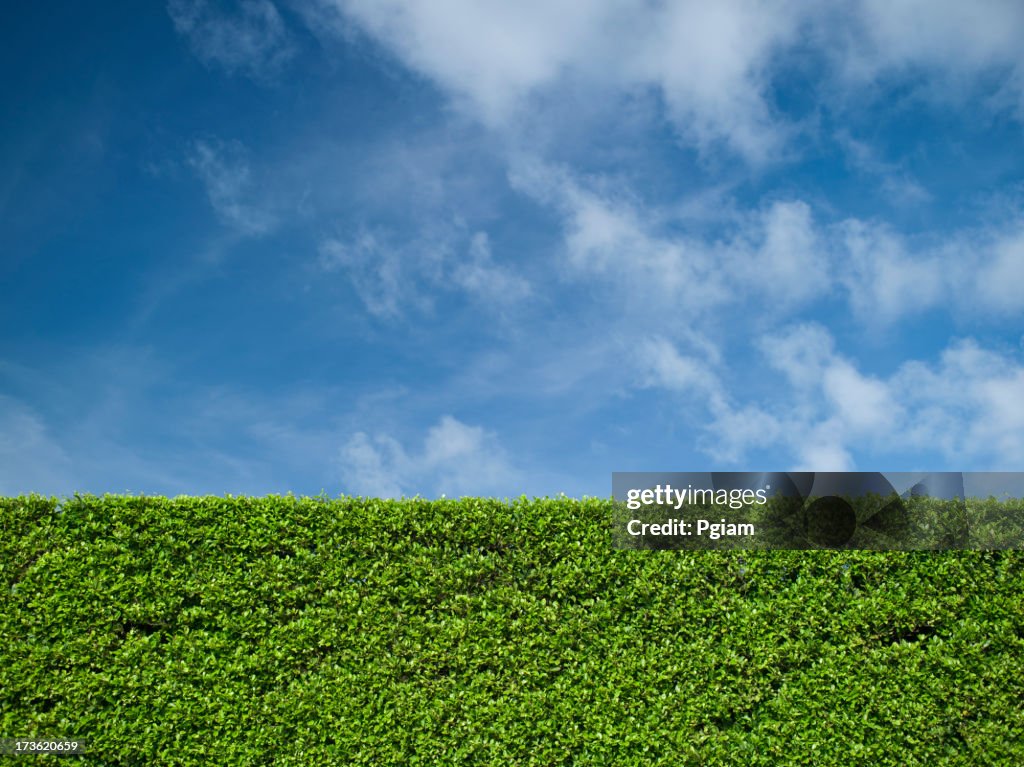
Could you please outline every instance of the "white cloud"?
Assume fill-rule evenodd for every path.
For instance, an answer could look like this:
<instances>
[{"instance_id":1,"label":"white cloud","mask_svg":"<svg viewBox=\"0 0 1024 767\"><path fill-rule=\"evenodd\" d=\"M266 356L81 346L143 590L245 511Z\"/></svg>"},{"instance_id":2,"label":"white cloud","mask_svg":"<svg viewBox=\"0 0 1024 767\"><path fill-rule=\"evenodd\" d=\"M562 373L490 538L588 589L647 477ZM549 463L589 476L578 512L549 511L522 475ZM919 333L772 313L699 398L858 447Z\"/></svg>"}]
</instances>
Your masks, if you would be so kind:
<instances>
[{"instance_id":1,"label":"white cloud","mask_svg":"<svg viewBox=\"0 0 1024 767\"><path fill-rule=\"evenodd\" d=\"M810 206L802 200L778 200L745 214L735 214L720 227L717 239L699 235L686 210L645 206L635 196L603 179L590 179L586 184L564 168L556 168L534 161L518 161L510 175L512 187L560 214L564 233L564 276L572 281L581 277L605 283L628 312L653 319L658 310L690 321L731 305L742 305L746 313L756 311L759 316L787 314L830 294L842 270L840 253L829 233L815 222Z\"/></svg>"},{"instance_id":2,"label":"white cloud","mask_svg":"<svg viewBox=\"0 0 1024 767\"><path fill-rule=\"evenodd\" d=\"M528 282L506 267L494 263L488 236L485 232L477 232L472 237L469 248L469 258L454 267L452 278L454 282L472 296L487 304L506 306L517 303L530 295L532 291Z\"/></svg>"},{"instance_id":3,"label":"white cloud","mask_svg":"<svg viewBox=\"0 0 1024 767\"><path fill-rule=\"evenodd\" d=\"M678 131L701 149L722 141L750 160L765 161L779 148L786 135L780 119L773 115L765 97L768 84L768 66L774 54L795 40L807 11L804 3L784 2L770 5L740 0L729 0L713 3L689 2L665 4L649 15L648 37L638 40L632 58L624 63L636 78L636 85L660 87ZM641 11L653 8L645 3Z\"/></svg>"},{"instance_id":4,"label":"white cloud","mask_svg":"<svg viewBox=\"0 0 1024 767\"><path fill-rule=\"evenodd\" d=\"M737 270L737 282L745 275L751 283L749 289L763 293L765 298L778 303L778 308L783 309L818 299L830 290L832 279L832 266L830 256L820 239L812 218L810 207L802 201L774 202L751 227L762 241L750 260L754 263L741 265Z\"/></svg>"},{"instance_id":5,"label":"white cloud","mask_svg":"<svg viewBox=\"0 0 1024 767\"><path fill-rule=\"evenodd\" d=\"M859 78L876 77L889 71L925 67L944 72L949 78L947 86L995 69L1010 69L1018 79L1024 64L1024 51L1020 44L1020 32L1024 27L1024 6L1015 0L976 0L967 4L956 0L860 0L856 10L857 34L846 37L847 45L841 48L846 74ZM940 96L937 88L933 95ZM1018 81L1016 87L1024 85Z\"/></svg>"},{"instance_id":6,"label":"white cloud","mask_svg":"<svg viewBox=\"0 0 1024 767\"><path fill-rule=\"evenodd\" d=\"M836 352L830 335L822 326L804 324L761 339L760 346L769 364L783 372L792 385L766 403L726 404L706 426L702 449L719 459L741 462L750 450L768 447L789 452L795 460L794 468L813 470L853 470L856 455L938 454L956 465L994 470L1014 467L1024 460L1024 362L1010 354L982 348L972 339L954 342L942 352L936 365L908 359L886 378L865 373L853 362Z\"/></svg>"},{"instance_id":7,"label":"white cloud","mask_svg":"<svg viewBox=\"0 0 1024 767\"><path fill-rule=\"evenodd\" d=\"M532 292L529 283L510 269L494 262L486 232L475 232L465 244L466 235L460 226L446 228L438 225L426 228L409 237L399 238L392 232L378 233L363 231L348 240L333 238L323 241L319 247L319 267L328 272L342 270L346 272L365 307L372 315L393 321L411 313L432 311L437 293L458 288L489 309L502 311L528 297ZM459 255L465 245L465 256Z\"/></svg>"},{"instance_id":8,"label":"white cloud","mask_svg":"<svg viewBox=\"0 0 1024 767\"><path fill-rule=\"evenodd\" d=\"M712 254L698 242L660 232L657 221L646 216L627 195L615 196L585 188L566 171L548 167L538 163L524 162L509 176L512 186L544 205L553 207L561 215L564 229L565 265L570 278L587 277L608 283L632 310L646 312L670 304L679 312L694 314L727 300L730 293L718 263Z\"/></svg>"},{"instance_id":9,"label":"white cloud","mask_svg":"<svg viewBox=\"0 0 1024 767\"><path fill-rule=\"evenodd\" d=\"M238 142L226 142L216 139L197 139L190 146L187 159L189 165L204 184L210 204L221 219L242 235L262 235L274 227L274 218L270 213L253 202L253 197L251 172L244 147Z\"/></svg>"},{"instance_id":10,"label":"white cloud","mask_svg":"<svg viewBox=\"0 0 1024 767\"><path fill-rule=\"evenodd\" d=\"M756 405L750 404L736 407L726 404L703 427L703 433L698 441L698 448L716 460L730 464L740 464L750 450L787 444L786 437L786 426L777 418Z\"/></svg>"},{"instance_id":11,"label":"white cloud","mask_svg":"<svg viewBox=\"0 0 1024 767\"><path fill-rule=\"evenodd\" d=\"M503 488L507 492L514 487L514 480L519 474L511 466L503 448L498 444L497 437L478 426L469 426L450 416L445 416L429 430L420 460L422 467L436 475L439 489L449 495L490 492Z\"/></svg>"},{"instance_id":12,"label":"white cloud","mask_svg":"<svg viewBox=\"0 0 1024 767\"><path fill-rule=\"evenodd\" d=\"M804 3L788 2L770 7L741 0L729 0L711 5L695 2L660 4L622 1L538 0L516 3L451 0L426 4L402 0L321 0L322 7L340 10L357 27L389 49L410 68L427 76L487 124L503 127L526 117L538 97L574 83L613 91L638 93L652 88L661 93L676 127L683 138L704 149L721 142L754 161L767 160L783 134L764 97L766 67L776 50L793 40L805 14ZM336 27L322 13L307 17L313 25Z\"/></svg>"},{"instance_id":13,"label":"white cloud","mask_svg":"<svg viewBox=\"0 0 1024 767\"><path fill-rule=\"evenodd\" d=\"M204 64L220 66L230 74L241 72L256 79L274 75L294 53L293 44L278 10L270 0L239 0L233 13L212 6L207 0L169 0L168 11L177 32L187 38L193 52Z\"/></svg>"},{"instance_id":14,"label":"white cloud","mask_svg":"<svg viewBox=\"0 0 1024 767\"><path fill-rule=\"evenodd\" d=\"M862 374L850 363L841 359L835 359L829 364L821 381L822 390L829 401L833 411L851 436L871 439L876 434L887 432L892 424L902 421L901 411L887 385L879 380Z\"/></svg>"},{"instance_id":15,"label":"white cloud","mask_svg":"<svg viewBox=\"0 0 1024 767\"><path fill-rule=\"evenodd\" d=\"M379 436L372 441L364 432L354 434L342 449L340 455L342 479L345 484L345 491L351 494L393 498L400 497L403 493L399 480L409 482L403 471L408 461L400 445L387 436Z\"/></svg>"},{"instance_id":16,"label":"white cloud","mask_svg":"<svg viewBox=\"0 0 1024 767\"><path fill-rule=\"evenodd\" d=\"M508 178L512 187L558 215L563 229L561 276L564 282L601 284L619 308L620 325L644 333L653 332L669 315L683 327L708 326L707 317L740 306L748 319L779 319L835 294L838 288L857 320L874 329L936 309L955 309L965 316L995 320L1024 311L1024 293L1016 288L1024 279L1024 223L1016 210L1003 220L945 233L942 238L905 235L883 221L852 219L819 225L809 204L799 199L777 200L747 213L736 213L716 223L714 240L677 207L647 206L620 183L603 177L583 179L566 169L519 158Z\"/></svg>"},{"instance_id":17,"label":"white cloud","mask_svg":"<svg viewBox=\"0 0 1024 767\"><path fill-rule=\"evenodd\" d=\"M848 165L861 173L878 180L880 190L890 202L901 207L910 207L923 204L932 200L932 195L919 183L915 180L907 170L898 163L888 162L880 158L876 150L870 145L854 138L846 131L841 130L835 133L836 140L846 155Z\"/></svg>"},{"instance_id":18,"label":"white cloud","mask_svg":"<svg viewBox=\"0 0 1024 767\"><path fill-rule=\"evenodd\" d=\"M762 337L759 341L759 346L769 365L785 374L790 383L799 389L803 390L820 382L827 365L833 357L834 342L827 330L816 323L809 323L788 328L786 332Z\"/></svg>"},{"instance_id":19,"label":"white cloud","mask_svg":"<svg viewBox=\"0 0 1024 767\"><path fill-rule=\"evenodd\" d=\"M270 463L241 457L238 438L228 450L217 450L209 438L224 424L219 411L196 418L197 401L189 401L183 406L173 398L161 398L161 407L153 408L152 392L172 377L164 365L155 363L147 349L90 348L83 351L65 350L60 359L77 372L71 382L50 370L22 370L16 376L31 373L31 380L50 382L29 390L42 404L35 405L0 394L0 495L30 492L67 496L74 493L137 492L174 495L181 492L270 491ZM120 375L111 377L110 369L120 369ZM182 454L182 444L191 446L187 454Z\"/></svg>"},{"instance_id":20,"label":"white cloud","mask_svg":"<svg viewBox=\"0 0 1024 767\"><path fill-rule=\"evenodd\" d=\"M943 352L937 365L929 366L914 362L905 364L892 379L891 385L898 397L911 403L908 442L915 448L926 448L934 444L940 445L944 452L955 459L984 459L990 469L1017 468L1024 459L1024 366L1010 354L982 348L974 339L965 339L952 344Z\"/></svg>"},{"instance_id":21,"label":"white cloud","mask_svg":"<svg viewBox=\"0 0 1024 767\"><path fill-rule=\"evenodd\" d=\"M902 238L884 226L871 225L861 221L851 220L840 225L839 232L847 260L843 280L848 290L851 307L859 317L873 321L891 321L905 314L912 314L933 306L945 297L949 288L948 277L949 269L936 256L916 256L909 254Z\"/></svg>"},{"instance_id":22,"label":"white cloud","mask_svg":"<svg viewBox=\"0 0 1024 767\"><path fill-rule=\"evenodd\" d=\"M847 291L850 306L858 317L869 324L888 323L935 308L957 307L965 314L984 317L998 317L1024 311L1024 294L1016 288L1024 278L1024 228L1018 216L1002 223L953 232L939 245L915 246L909 239L882 223L849 219L832 228L840 279Z\"/></svg>"},{"instance_id":23,"label":"white cloud","mask_svg":"<svg viewBox=\"0 0 1024 767\"><path fill-rule=\"evenodd\" d=\"M466 111L492 127L517 131L543 117L551 105L573 100L616 102L620 96L657 93L679 138L707 156L722 146L757 165L783 158L787 139L801 128L774 107L779 66L807 60L828 83L822 92L836 102L867 92L882 78L914 78L923 73L932 96L942 99L988 87L987 97L996 109L1012 104L1024 118L1024 50L1018 41L1024 25L1024 7L1016 0L866 0L837 6L800 0L766 3L753 0L653 3L642 0L529 0L513 4L498 0L442 0L425 4L414 0L318 0L318 10L304 14L315 33L351 35L355 28L383 46L410 69L430 79ZM886 194L906 205L921 200L926 192L910 178L889 172L881 183ZM993 94L990 74L1001 78Z\"/></svg>"},{"instance_id":24,"label":"white cloud","mask_svg":"<svg viewBox=\"0 0 1024 767\"><path fill-rule=\"evenodd\" d=\"M50 495L60 495L72 493L77 490L76 483L79 479L71 458L40 416L28 406L8 396L0 395L0 496L10 496L35 492Z\"/></svg>"},{"instance_id":25,"label":"white cloud","mask_svg":"<svg viewBox=\"0 0 1024 767\"><path fill-rule=\"evenodd\" d=\"M434 78L456 95L471 100L487 122L503 120L520 100L532 90L552 80L574 59L592 33L591 26L602 24L592 16L604 16L608 10L597 7L589 20L580 3L536 0L512 4L494 1L476 2L449 0L427 4L394 0L342 0L335 4L368 33L389 46L411 67Z\"/></svg>"},{"instance_id":26,"label":"white cloud","mask_svg":"<svg viewBox=\"0 0 1024 767\"><path fill-rule=\"evenodd\" d=\"M991 248L991 253L988 259L982 262L975 275L975 285L976 297L979 304L1003 313L1020 312L1024 307L1024 228L1017 231L1009 232L998 238Z\"/></svg>"},{"instance_id":27,"label":"white cloud","mask_svg":"<svg viewBox=\"0 0 1024 767\"><path fill-rule=\"evenodd\" d=\"M725 287L720 284L708 254L680 237L660 236L649 227L629 205L575 189L569 201L572 206L566 234L566 247L569 265L581 273L605 278L611 282L632 287L630 294L640 301L659 304L677 298L689 288L698 288L684 305L692 311L698 311L705 306L720 302L726 295Z\"/></svg>"},{"instance_id":28,"label":"white cloud","mask_svg":"<svg viewBox=\"0 0 1024 767\"><path fill-rule=\"evenodd\" d=\"M661 388L681 393L695 394L712 409L720 409L724 405L722 385L706 360L700 356L682 355L670 341L662 337L645 338L637 344L634 351L634 366L640 374L640 385Z\"/></svg>"},{"instance_id":29,"label":"white cloud","mask_svg":"<svg viewBox=\"0 0 1024 767\"><path fill-rule=\"evenodd\" d=\"M847 440L840 423L832 418L806 427L792 429L788 434L793 441L790 446L796 454L796 461L792 467L793 471L851 471L856 468L854 459L847 446Z\"/></svg>"},{"instance_id":30,"label":"white cloud","mask_svg":"<svg viewBox=\"0 0 1024 767\"><path fill-rule=\"evenodd\" d=\"M369 232L362 232L350 241L331 239L325 241L319 246L320 266L327 271L343 269L347 272L360 299L371 314L381 318L392 319L402 316L410 305L428 309L429 304L413 291L403 263L403 254L395 248L380 242L377 236Z\"/></svg>"},{"instance_id":31,"label":"white cloud","mask_svg":"<svg viewBox=\"0 0 1024 767\"><path fill-rule=\"evenodd\" d=\"M872 441L879 433L887 433L898 412L884 383L860 374L851 364L834 354L832 341L826 330L817 326L800 326L779 337L763 339L762 346L771 363L798 385L786 401L766 406L751 402L737 404L720 378L701 358L680 354L673 344L662 338L647 339L636 347L635 362L640 373L639 386L655 387L686 396L680 407L691 414L696 403L705 416L696 416L700 429L697 447L718 462L740 464L751 450L770 448L789 452L799 470L852 470L854 463L849 444L855 440Z\"/></svg>"},{"instance_id":32,"label":"white cloud","mask_svg":"<svg viewBox=\"0 0 1024 767\"><path fill-rule=\"evenodd\" d=\"M352 494L386 497L421 494L457 496L466 495L516 495L515 487L522 479L520 474L511 464L495 435L478 426L470 426L447 414L427 431L420 451L410 452L391 436L377 435L371 438L364 432L357 432L343 447L340 454L340 470L345 492Z\"/></svg>"},{"instance_id":33,"label":"white cloud","mask_svg":"<svg viewBox=\"0 0 1024 767\"><path fill-rule=\"evenodd\" d=\"M850 444L878 447L895 438L904 421L904 405L889 383L861 372L854 364L837 353L831 336L825 328L816 324L803 324L762 338L759 345L769 364L783 373L794 387L785 391L790 396L775 404L773 410L781 422L787 424L785 436L802 466L819 470L848 470L853 467Z\"/></svg>"}]
</instances>

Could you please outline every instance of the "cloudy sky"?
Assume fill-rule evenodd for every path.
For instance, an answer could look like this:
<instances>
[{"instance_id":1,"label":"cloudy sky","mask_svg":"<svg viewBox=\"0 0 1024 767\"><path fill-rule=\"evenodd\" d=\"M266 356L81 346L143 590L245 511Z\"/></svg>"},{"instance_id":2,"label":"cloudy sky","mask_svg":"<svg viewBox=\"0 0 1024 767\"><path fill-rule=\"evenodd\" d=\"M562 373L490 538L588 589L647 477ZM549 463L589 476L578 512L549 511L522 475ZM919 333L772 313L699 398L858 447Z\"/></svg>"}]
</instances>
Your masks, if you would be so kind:
<instances>
[{"instance_id":1,"label":"cloudy sky","mask_svg":"<svg viewBox=\"0 0 1024 767\"><path fill-rule=\"evenodd\" d=\"M610 495L612 471L793 470L1018 470L1024 463L1024 9L1019 0L857 0L831 8L814 1L494 0L173 0L161 3L20 3L4 9L0 139L0 493L295 494L425 495Z\"/></svg>"}]
</instances>

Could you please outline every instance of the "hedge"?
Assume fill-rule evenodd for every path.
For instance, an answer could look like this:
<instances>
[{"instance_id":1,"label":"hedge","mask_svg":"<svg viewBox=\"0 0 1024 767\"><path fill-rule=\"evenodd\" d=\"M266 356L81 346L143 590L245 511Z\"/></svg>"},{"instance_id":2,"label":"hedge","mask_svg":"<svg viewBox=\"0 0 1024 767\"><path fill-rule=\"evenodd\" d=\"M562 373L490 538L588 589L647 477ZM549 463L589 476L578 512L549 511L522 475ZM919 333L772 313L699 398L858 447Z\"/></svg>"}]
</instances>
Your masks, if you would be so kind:
<instances>
[{"instance_id":1,"label":"hedge","mask_svg":"<svg viewBox=\"0 0 1024 767\"><path fill-rule=\"evenodd\" d=\"M0 497L0 737L77 738L89 744L84 755L11 757L19 764L59 759L97 765L785 765L1024 765L1024 558L1019 551L876 552L830 551L622 551L610 545L611 501L596 499L451 500L265 497Z\"/></svg>"}]
</instances>

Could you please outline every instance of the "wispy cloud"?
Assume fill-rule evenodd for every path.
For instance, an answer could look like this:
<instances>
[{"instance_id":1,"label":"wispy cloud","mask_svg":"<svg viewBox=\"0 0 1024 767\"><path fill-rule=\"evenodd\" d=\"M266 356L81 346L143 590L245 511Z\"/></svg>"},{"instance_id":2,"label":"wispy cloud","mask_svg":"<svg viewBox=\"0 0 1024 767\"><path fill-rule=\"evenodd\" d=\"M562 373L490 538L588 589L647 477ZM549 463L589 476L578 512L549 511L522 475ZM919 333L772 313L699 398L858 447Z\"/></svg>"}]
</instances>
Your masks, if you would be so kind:
<instances>
[{"instance_id":1,"label":"wispy cloud","mask_svg":"<svg viewBox=\"0 0 1024 767\"><path fill-rule=\"evenodd\" d=\"M415 270L417 261L410 266L403 263L403 254L396 248L381 241L379 236L366 230L348 241L332 238L321 243L319 247L319 265L326 273L342 270L348 275L362 303L372 315L387 319L401 317L412 305L422 310L430 307L430 302L414 291L415 277L408 274L410 269Z\"/></svg>"},{"instance_id":2,"label":"wispy cloud","mask_svg":"<svg viewBox=\"0 0 1024 767\"><path fill-rule=\"evenodd\" d=\"M270 230L275 224L274 216L255 202L252 175L245 147L238 141L227 142L214 138L201 138L192 142L187 155L187 162L203 183L211 206L223 221L241 234L248 235L260 235Z\"/></svg>"},{"instance_id":3,"label":"wispy cloud","mask_svg":"<svg viewBox=\"0 0 1024 767\"><path fill-rule=\"evenodd\" d=\"M513 169L509 179L513 187L561 216L564 234L563 276L567 279L592 279L613 284L633 306L632 311L651 309L675 300L689 286L701 286L678 308L688 313L697 313L726 299L728 292L713 254L685 236L674 236L660 231L657 218L636 204L628 188L620 193L588 188L568 170L530 161Z\"/></svg>"},{"instance_id":4,"label":"wispy cloud","mask_svg":"<svg viewBox=\"0 0 1024 767\"><path fill-rule=\"evenodd\" d=\"M177 31L187 39L194 54L205 64L221 67L230 74L241 73L256 79L264 79L276 75L284 64L294 55L295 49L280 13L270 0L240 0L231 11L223 10L205 0L169 0L168 11Z\"/></svg>"},{"instance_id":5,"label":"wispy cloud","mask_svg":"<svg viewBox=\"0 0 1024 767\"><path fill-rule=\"evenodd\" d=\"M472 236L469 248L468 258L454 268L452 276L455 283L477 300L485 305L508 306L519 302L530 295L531 289L528 282L509 268L496 263L492 255L489 238L485 232L477 232Z\"/></svg>"},{"instance_id":6,"label":"wispy cloud","mask_svg":"<svg viewBox=\"0 0 1024 767\"><path fill-rule=\"evenodd\" d=\"M688 355L681 354L673 343L663 337L655 336L641 340L635 347L633 365L639 376L639 385L643 387L657 387L688 395L695 395L706 403L711 410L721 410L724 405L724 387L706 358L698 354Z\"/></svg>"},{"instance_id":7,"label":"wispy cloud","mask_svg":"<svg viewBox=\"0 0 1024 767\"><path fill-rule=\"evenodd\" d=\"M739 302L763 318L782 318L837 294L846 301L855 318L874 328L941 307L951 307L976 318L1000 319L1024 309L1024 297L1015 287L1023 276L1024 220L1019 211L1009 211L999 220L943 233L942 237L912 237L883 220L850 218L826 222L803 199L774 200L761 207L735 213L707 237L682 207L643 205L629 187L588 184L570 171L533 162L520 166L510 174L512 186L561 216L564 235L563 279L600 281L617 290L625 289L624 308L643 314L671 305L676 316L684 315L693 320Z\"/></svg>"},{"instance_id":8,"label":"wispy cloud","mask_svg":"<svg viewBox=\"0 0 1024 767\"><path fill-rule=\"evenodd\" d=\"M932 307L947 295L949 287L949 274L952 265L948 256L942 258L937 254L921 255L908 252L909 246L902 237L885 225L850 219L838 226L841 252L846 256L846 262L841 279L846 289L851 308L861 319L871 322L888 322L907 314L914 314Z\"/></svg>"},{"instance_id":9,"label":"wispy cloud","mask_svg":"<svg viewBox=\"0 0 1024 767\"><path fill-rule=\"evenodd\" d=\"M788 450L795 468L818 470L848 470L856 468L855 455L864 453L899 459L901 452L959 465L1011 468L1024 459L1024 362L1017 353L984 348L971 338L951 342L933 363L909 358L886 377L865 373L852 361L835 350L832 337L821 325L805 324L762 337L760 346L767 364L783 373L790 385L768 401L744 403L741 408L725 407L705 428L704 450L718 458L742 462L749 452L769 445Z\"/></svg>"},{"instance_id":10,"label":"wispy cloud","mask_svg":"<svg viewBox=\"0 0 1024 767\"><path fill-rule=\"evenodd\" d=\"M79 492L139 492L167 494L284 492L301 487L307 492L336 489L337 480L333 454L345 435L351 433L337 404L350 401L331 386L296 385L276 394L240 383L211 383L185 375L177 365L146 347L95 346L66 352L54 367L27 367L0 363L0 386L18 394L0 394L0 495L32 491L63 495ZM65 366L76 371L72 378L57 371Z\"/></svg>"},{"instance_id":11,"label":"wispy cloud","mask_svg":"<svg viewBox=\"0 0 1024 767\"><path fill-rule=\"evenodd\" d=\"M795 38L803 12L798 2L769 7L741 2L654 5L615 2L581 3L571 0L518 3L460 1L431 6L400 0L321 0L321 7L337 9L364 32L387 47L409 67L428 76L485 123L500 128L522 120L543 96L578 83L620 91L659 90L680 137L704 149L721 143L753 161L766 161L785 133L764 96L766 66L777 49ZM311 23L324 25L327 15L310 15Z\"/></svg>"},{"instance_id":12,"label":"wispy cloud","mask_svg":"<svg viewBox=\"0 0 1024 767\"><path fill-rule=\"evenodd\" d=\"M834 278L835 266L808 204L800 200L775 201L747 221L728 250L734 254L734 270L729 276L730 281L754 295L768 294L777 311L785 311L825 297L830 291Z\"/></svg>"},{"instance_id":13,"label":"wispy cloud","mask_svg":"<svg viewBox=\"0 0 1024 767\"><path fill-rule=\"evenodd\" d=\"M627 312L655 319L657 311L669 310L692 321L733 303L755 304L762 313L782 314L823 297L831 290L835 276L834 256L808 204L799 200L776 200L759 209L748 210L719 227L716 236L703 235L683 208L668 206L655 207L640 203L629 187L588 185L565 168L558 169L534 162L519 166L510 176L513 187L561 215L564 233L565 279L601 281L621 295Z\"/></svg>"},{"instance_id":14,"label":"wispy cloud","mask_svg":"<svg viewBox=\"0 0 1024 767\"><path fill-rule=\"evenodd\" d=\"M933 79L924 95L937 100L960 99L983 77L994 72L1008 74L1006 95L1016 100L1018 109L1024 105L1024 54L1019 43L1020 31L1024 26L1024 6L1012 0L981 0L968 4L950 0L862 0L855 4L846 34L836 39L832 55L838 58L842 74L851 82L873 81L881 77L905 74L914 68L926 69L941 76L941 81Z\"/></svg>"},{"instance_id":15,"label":"wispy cloud","mask_svg":"<svg viewBox=\"0 0 1024 767\"><path fill-rule=\"evenodd\" d=\"M877 150L868 143L854 138L846 130L838 130L835 135L836 140L846 156L848 164L855 170L863 175L877 179L880 190L890 202L898 206L909 207L922 205L932 200L932 195L899 163L885 161L879 155Z\"/></svg>"},{"instance_id":16,"label":"wispy cloud","mask_svg":"<svg viewBox=\"0 0 1024 767\"><path fill-rule=\"evenodd\" d=\"M28 405L8 396L0 395L0 482L0 496L32 493L63 494L73 493L78 487L81 477L68 453L62 446L57 436L47 425L41 416Z\"/></svg>"},{"instance_id":17,"label":"wispy cloud","mask_svg":"<svg viewBox=\"0 0 1024 767\"><path fill-rule=\"evenodd\" d=\"M387 434L368 435L364 432L355 433L342 448L339 457L339 466L345 492L352 494L392 497L420 492L422 488L430 488L434 495L516 495L517 482L521 488L522 474L512 464L494 434L479 426L468 425L447 414L427 431L421 449L409 452L398 440Z\"/></svg>"},{"instance_id":18,"label":"wispy cloud","mask_svg":"<svg viewBox=\"0 0 1024 767\"><path fill-rule=\"evenodd\" d=\"M359 29L414 70L430 78L463 108L491 127L516 130L557 99L551 95L600 92L608 99L619 93L657 92L680 139L707 156L724 147L758 166L776 161L800 127L774 106L775 66L813 53L809 63L832 82L820 94L838 103L886 78L923 68L944 81L929 91L934 98L952 90L971 93L993 70L1008 74L1001 92L988 94L991 102L1010 99L1018 110L1024 105L1024 60L1018 40L1024 12L1013 0L986 0L976 3L868 0L836 7L799 0L768 5L734 0L714 3L580 2L574 0L516 3L457 1L427 5L406 0L318 0L319 13L307 14L307 21L320 34ZM889 173L885 181L891 194L912 200L922 189Z\"/></svg>"},{"instance_id":19,"label":"wispy cloud","mask_svg":"<svg viewBox=\"0 0 1024 767\"><path fill-rule=\"evenodd\" d=\"M845 266L839 274L854 314L869 325L891 322L938 308L954 308L963 315L981 319L1000 319L1024 311L1024 297L1015 287L1024 276L1024 221L1018 212L1001 221L946 233L941 242L917 242L883 222L849 219L834 226L831 231L837 248L836 259Z\"/></svg>"},{"instance_id":20,"label":"wispy cloud","mask_svg":"<svg viewBox=\"0 0 1024 767\"><path fill-rule=\"evenodd\" d=\"M488 235L481 230L469 235L463 226L436 224L404 237L391 230L377 231L363 230L348 238L328 238L320 243L318 263L320 269L328 273L337 272L347 275L360 299L369 313L384 320L396 320L409 315L434 311L436 296L459 289L487 310L504 311L531 295L530 284L512 269L496 262L492 255Z\"/></svg>"},{"instance_id":21,"label":"wispy cloud","mask_svg":"<svg viewBox=\"0 0 1024 767\"><path fill-rule=\"evenodd\" d=\"M976 309L983 307L1004 314L1019 314L1024 308L1024 292L1021 288L1024 283L1024 222L1013 230L1000 233L986 250L990 251L975 270L973 282L973 293L977 301Z\"/></svg>"}]
</instances>

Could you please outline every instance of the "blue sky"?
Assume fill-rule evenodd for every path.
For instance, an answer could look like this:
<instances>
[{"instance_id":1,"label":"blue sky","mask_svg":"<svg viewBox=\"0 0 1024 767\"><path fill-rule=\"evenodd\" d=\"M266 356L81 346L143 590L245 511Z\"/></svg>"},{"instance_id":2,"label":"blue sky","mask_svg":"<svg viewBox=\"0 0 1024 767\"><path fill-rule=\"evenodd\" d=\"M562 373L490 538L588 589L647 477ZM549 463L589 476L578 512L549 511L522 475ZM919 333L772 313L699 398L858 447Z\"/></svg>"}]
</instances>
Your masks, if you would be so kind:
<instances>
[{"instance_id":1,"label":"blue sky","mask_svg":"<svg viewBox=\"0 0 1024 767\"><path fill-rule=\"evenodd\" d=\"M833 9L812 1L695 3L448 0L426 4L394 0L173 0L167 4L23 4L3 10L3 107L0 146L0 493L124 492L162 494L609 495L612 471L799 470L967 471L1020 470L1024 458L1024 4L992 1L858 0Z\"/></svg>"}]
</instances>

